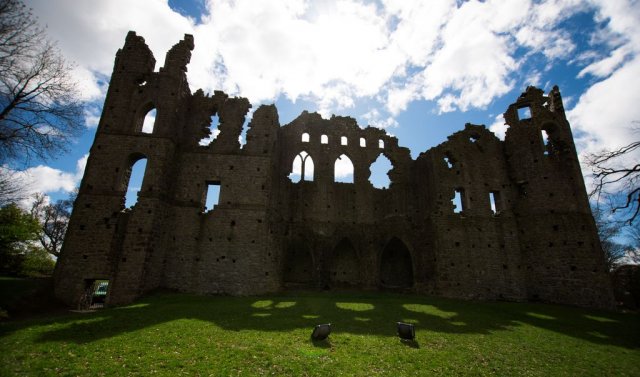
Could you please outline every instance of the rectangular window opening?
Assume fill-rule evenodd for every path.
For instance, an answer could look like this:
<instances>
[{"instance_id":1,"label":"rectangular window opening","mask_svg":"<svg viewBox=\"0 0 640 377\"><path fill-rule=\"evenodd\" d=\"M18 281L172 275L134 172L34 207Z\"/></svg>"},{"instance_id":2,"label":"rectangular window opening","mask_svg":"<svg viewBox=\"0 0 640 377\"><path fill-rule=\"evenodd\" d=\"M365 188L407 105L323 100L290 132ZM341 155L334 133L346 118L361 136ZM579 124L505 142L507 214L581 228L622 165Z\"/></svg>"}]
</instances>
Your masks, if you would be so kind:
<instances>
[{"instance_id":1,"label":"rectangular window opening","mask_svg":"<svg viewBox=\"0 0 640 377\"><path fill-rule=\"evenodd\" d=\"M532 115L531 114L531 110L529 106L525 106L525 107L518 108L518 117L520 121L524 120L531 119Z\"/></svg>"},{"instance_id":2,"label":"rectangular window opening","mask_svg":"<svg viewBox=\"0 0 640 377\"><path fill-rule=\"evenodd\" d=\"M220 188L221 186L219 181L215 181L213 182L207 182L207 189L205 201L205 212L212 211L219 202L220 192Z\"/></svg>"},{"instance_id":3,"label":"rectangular window opening","mask_svg":"<svg viewBox=\"0 0 640 377\"><path fill-rule=\"evenodd\" d=\"M493 191L489 193L489 194L491 210L494 215L498 215L502 209L501 205L501 201L500 194L498 191Z\"/></svg>"},{"instance_id":4,"label":"rectangular window opening","mask_svg":"<svg viewBox=\"0 0 640 377\"><path fill-rule=\"evenodd\" d=\"M460 213L464 210L464 206L463 202L464 190L461 188L459 188L455 190L454 198L453 198L452 202L454 209L454 213Z\"/></svg>"}]
</instances>

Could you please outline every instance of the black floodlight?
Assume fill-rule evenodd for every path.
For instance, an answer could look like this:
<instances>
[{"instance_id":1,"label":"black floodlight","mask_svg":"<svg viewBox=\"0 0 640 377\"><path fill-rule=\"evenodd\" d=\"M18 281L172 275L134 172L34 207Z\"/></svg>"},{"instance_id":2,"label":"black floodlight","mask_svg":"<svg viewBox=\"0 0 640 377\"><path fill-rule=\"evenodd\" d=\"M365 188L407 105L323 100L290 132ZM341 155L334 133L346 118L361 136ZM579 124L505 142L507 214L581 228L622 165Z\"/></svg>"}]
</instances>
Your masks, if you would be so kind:
<instances>
[{"instance_id":1,"label":"black floodlight","mask_svg":"<svg viewBox=\"0 0 640 377\"><path fill-rule=\"evenodd\" d=\"M324 324L316 325L311 335L311 338L316 341L320 341L326 339L329 335L331 332L331 325L329 322L328 324Z\"/></svg>"},{"instance_id":2,"label":"black floodlight","mask_svg":"<svg viewBox=\"0 0 640 377\"><path fill-rule=\"evenodd\" d=\"M401 339L406 340L414 340L415 338L415 329L413 324L405 323L401 322L397 322L397 334Z\"/></svg>"}]
</instances>

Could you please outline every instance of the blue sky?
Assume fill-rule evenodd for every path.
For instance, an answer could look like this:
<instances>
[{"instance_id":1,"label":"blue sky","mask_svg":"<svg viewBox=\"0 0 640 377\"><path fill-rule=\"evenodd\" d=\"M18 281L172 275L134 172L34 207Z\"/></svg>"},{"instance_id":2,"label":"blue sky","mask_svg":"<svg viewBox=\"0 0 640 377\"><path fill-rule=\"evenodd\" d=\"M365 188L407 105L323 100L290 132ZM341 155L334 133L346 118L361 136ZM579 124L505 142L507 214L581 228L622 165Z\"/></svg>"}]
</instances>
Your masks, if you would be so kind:
<instances>
[{"instance_id":1,"label":"blue sky","mask_svg":"<svg viewBox=\"0 0 640 377\"><path fill-rule=\"evenodd\" d=\"M399 145L411 148L412 157L444 141L468 122L485 125L502 138L505 129L501 115L529 84L548 90L559 84L581 155L623 145L635 136L631 125L640 118L640 3L631 0L599 1L562 0L540 1L519 0L489 1L318 1L284 0L275 1L225 0L101 0L81 2L70 0L32 0L27 2L65 56L75 63L74 75L80 84L87 105L85 133L72 145L70 152L54 160L31 161L23 175L32 182L30 190L44 192L54 199L64 198L79 182L96 129L116 50L122 46L127 32L132 29L145 38L157 58L156 71L163 63L166 51L187 33L195 35L195 47L188 73L191 91L221 89L230 94L248 97L255 109L261 104L276 103L282 125L292 121L302 110L317 111L327 117L332 114L353 116L363 128L368 125L380 127L399 139Z\"/></svg>"}]
</instances>

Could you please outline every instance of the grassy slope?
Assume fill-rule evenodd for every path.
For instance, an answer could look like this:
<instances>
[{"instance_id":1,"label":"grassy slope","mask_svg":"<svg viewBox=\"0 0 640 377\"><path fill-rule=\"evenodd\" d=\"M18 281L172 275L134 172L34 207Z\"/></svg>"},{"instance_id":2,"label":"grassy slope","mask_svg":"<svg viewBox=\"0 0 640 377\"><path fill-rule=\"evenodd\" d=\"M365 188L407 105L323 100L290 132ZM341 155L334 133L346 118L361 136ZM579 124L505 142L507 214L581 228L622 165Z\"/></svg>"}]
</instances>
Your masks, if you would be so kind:
<instances>
[{"instance_id":1,"label":"grassy slope","mask_svg":"<svg viewBox=\"0 0 640 377\"><path fill-rule=\"evenodd\" d=\"M392 376L433 375L595 375L640 375L640 316L636 314L620 314L538 304L500 303L476 303L429 297L382 294L355 294L301 293L276 296L246 297L209 297L169 294L152 296L130 306L102 310L91 314L74 314L0 324L0 374L5 375L186 375L356 375L361 376L384 375ZM396 338L394 322L399 320L415 322L417 343L403 343ZM332 322L334 327L328 342L313 343L309 338L313 324Z\"/></svg>"}]
</instances>

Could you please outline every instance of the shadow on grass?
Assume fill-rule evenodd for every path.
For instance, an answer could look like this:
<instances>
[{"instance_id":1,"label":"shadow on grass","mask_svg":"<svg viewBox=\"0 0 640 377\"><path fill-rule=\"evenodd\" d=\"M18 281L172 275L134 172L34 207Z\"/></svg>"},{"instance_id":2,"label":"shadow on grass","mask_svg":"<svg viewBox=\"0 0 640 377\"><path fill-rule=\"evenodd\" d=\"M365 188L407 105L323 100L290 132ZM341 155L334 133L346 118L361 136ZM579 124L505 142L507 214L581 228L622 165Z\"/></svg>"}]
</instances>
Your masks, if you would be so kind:
<instances>
[{"instance_id":1,"label":"shadow on grass","mask_svg":"<svg viewBox=\"0 0 640 377\"><path fill-rule=\"evenodd\" d=\"M416 349L419 349L420 347L419 343L415 340L400 340L402 344L403 344L408 347Z\"/></svg>"},{"instance_id":2,"label":"shadow on grass","mask_svg":"<svg viewBox=\"0 0 640 377\"><path fill-rule=\"evenodd\" d=\"M311 342L313 346L319 348L323 348L330 349L332 346L330 341L327 337L327 339L321 340L317 340L311 339Z\"/></svg>"},{"instance_id":3,"label":"shadow on grass","mask_svg":"<svg viewBox=\"0 0 640 377\"><path fill-rule=\"evenodd\" d=\"M12 319L17 319L42 316L54 313L63 313L66 309L63 304L57 301L53 295L53 280L49 277L25 277L27 278L16 277L0 276L0 311L5 310L8 312L0 314L0 320Z\"/></svg>"},{"instance_id":4,"label":"shadow on grass","mask_svg":"<svg viewBox=\"0 0 640 377\"><path fill-rule=\"evenodd\" d=\"M43 342L60 341L86 343L180 319L194 319L212 323L225 330L289 331L296 329L308 329L309 334L317 323L334 323L333 337L340 333L396 337L396 321L415 323L418 339L429 336L427 332L465 334L488 334L498 331L510 331L520 326L528 325L598 344L614 345L632 349L640 347L640 316L636 314L624 314L544 304L493 302L471 302L413 295L326 293L305 293L250 297L200 296L177 294L160 294L148 297L132 305L101 310L95 313L68 315L53 318L45 322L59 324L56 329L43 332L38 340ZM9 324L0 327L0 333L13 331L34 324L26 322ZM328 341L313 343L317 347L332 347Z\"/></svg>"}]
</instances>

